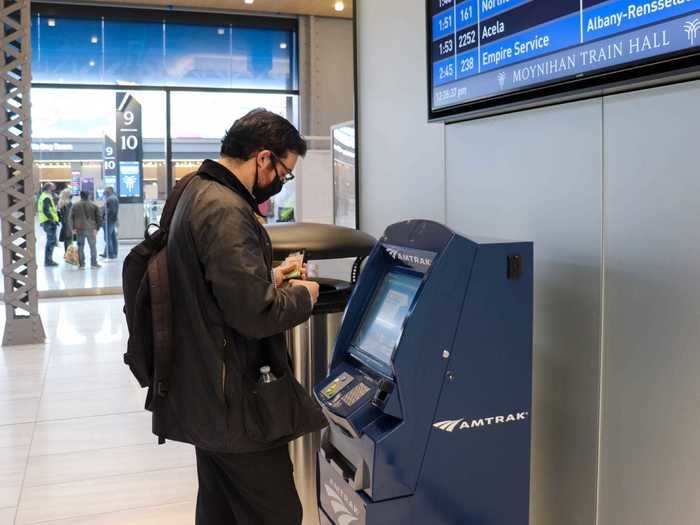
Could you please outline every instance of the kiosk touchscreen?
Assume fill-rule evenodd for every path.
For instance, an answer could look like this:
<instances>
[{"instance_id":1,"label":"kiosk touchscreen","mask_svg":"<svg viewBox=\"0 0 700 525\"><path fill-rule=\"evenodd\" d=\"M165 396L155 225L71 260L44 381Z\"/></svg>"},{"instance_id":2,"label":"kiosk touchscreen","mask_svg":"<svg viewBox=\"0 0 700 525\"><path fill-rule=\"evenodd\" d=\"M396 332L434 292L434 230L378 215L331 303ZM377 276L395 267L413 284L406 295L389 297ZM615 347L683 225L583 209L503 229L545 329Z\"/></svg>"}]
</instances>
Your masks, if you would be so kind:
<instances>
[{"instance_id":1,"label":"kiosk touchscreen","mask_svg":"<svg viewBox=\"0 0 700 525\"><path fill-rule=\"evenodd\" d=\"M400 338L403 324L420 285L422 279L422 275L401 271L391 271L385 275L384 279L378 287L352 342L351 351L356 358L391 378L391 358Z\"/></svg>"},{"instance_id":2,"label":"kiosk touchscreen","mask_svg":"<svg viewBox=\"0 0 700 525\"><path fill-rule=\"evenodd\" d=\"M436 222L410 221L390 226L373 251L349 303L336 344L329 376L314 389L330 425L323 435L319 459L319 513L323 525L450 524L527 525L529 504L531 375L532 365L532 243L523 242L478 242L459 235Z\"/></svg>"}]
</instances>

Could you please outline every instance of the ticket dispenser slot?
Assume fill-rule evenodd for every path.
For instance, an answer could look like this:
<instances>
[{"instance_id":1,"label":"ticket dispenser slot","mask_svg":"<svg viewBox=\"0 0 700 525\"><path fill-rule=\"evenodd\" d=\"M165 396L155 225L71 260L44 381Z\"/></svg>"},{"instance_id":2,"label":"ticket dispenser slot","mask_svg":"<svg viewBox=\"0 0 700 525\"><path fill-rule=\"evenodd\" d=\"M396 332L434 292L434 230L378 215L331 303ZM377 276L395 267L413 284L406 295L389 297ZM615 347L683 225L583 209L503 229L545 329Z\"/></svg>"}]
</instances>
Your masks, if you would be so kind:
<instances>
[{"instance_id":1,"label":"ticket dispenser slot","mask_svg":"<svg viewBox=\"0 0 700 525\"><path fill-rule=\"evenodd\" d=\"M327 462L336 473L355 491L361 491L369 487L369 479L367 466L361 456L357 455L352 459L351 454L345 455L328 439L329 433L325 433L321 445L320 454L323 460Z\"/></svg>"}]
</instances>

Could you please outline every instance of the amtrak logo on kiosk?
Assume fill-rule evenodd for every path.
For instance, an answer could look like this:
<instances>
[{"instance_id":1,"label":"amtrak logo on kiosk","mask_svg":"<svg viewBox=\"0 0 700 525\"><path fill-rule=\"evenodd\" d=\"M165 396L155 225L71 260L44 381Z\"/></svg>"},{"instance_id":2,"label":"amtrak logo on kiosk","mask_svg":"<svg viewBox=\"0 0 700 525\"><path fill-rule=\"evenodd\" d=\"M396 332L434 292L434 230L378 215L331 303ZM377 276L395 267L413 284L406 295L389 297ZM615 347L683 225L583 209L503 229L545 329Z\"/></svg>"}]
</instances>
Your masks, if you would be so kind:
<instances>
[{"instance_id":1,"label":"amtrak logo on kiosk","mask_svg":"<svg viewBox=\"0 0 700 525\"><path fill-rule=\"evenodd\" d=\"M387 254L394 259L402 262L408 265L421 268L426 269L432 265L436 254L433 252L411 249L392 245L384 244L383 246Z\"/></svg>"},{"instance_id":2,"label":"amtrak logo on kiosk","mask_svg":"<svg viewBox=\"0 0 700 525\"><path fill-rule=\"evenodd\" d=\"M447 420L434 423L433 427L443 431L451 433L457 430L462 430L475 429L498 425L520 422L525 421L529 418L529 412L518 412L502 416L498 416L468 420L464 418L453 420Z\"/></svg>"},{"instance_id":3,"label":"amtrak logo on kiosk","mask_svg":"<svg viewBox=\"0 0 700 525\"><path fill-rule=\"evenodd\" d=\"M335 514L335 520L338 525L349 525L360 520L356 515L360 513L355 503L348 497L342 491L331 478L324 486L326 493L330 499L330 504Z\"/></svg>"}]
</instances>

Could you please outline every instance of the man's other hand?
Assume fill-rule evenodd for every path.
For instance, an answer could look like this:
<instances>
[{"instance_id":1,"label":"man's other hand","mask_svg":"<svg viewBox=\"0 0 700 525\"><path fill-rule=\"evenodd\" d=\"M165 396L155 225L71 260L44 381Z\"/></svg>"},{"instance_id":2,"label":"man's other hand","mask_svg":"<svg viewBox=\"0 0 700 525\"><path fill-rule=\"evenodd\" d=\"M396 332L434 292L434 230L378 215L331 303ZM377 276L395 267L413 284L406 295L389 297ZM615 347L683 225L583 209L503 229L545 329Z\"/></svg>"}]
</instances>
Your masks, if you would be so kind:
<instances>
[{"instance_id":1,"label":"man's other hand","mask_svg":"<svg viewBox=\"0 0 700 525\"><path fill-rule=\"evenodd\" d=\"M293 272L297 269L297 264L294 262L286 262L286 261L274 269L274 279L276 287L280 287L285 280L285 277L289 274Z\"/></svg>"},{"instance_id":2,"label":"man's other hand","mask_svg":"<svg viewBox=\"0 0 700 525\"><path fill-rule=\"evenodd\" d=\"M312 305L315 305L317 303L319 295L319 284L313 281L291 280L289 282L292 287L301 286L306 287L309 291L312 301Z\"/></svg>"}]
</instances>

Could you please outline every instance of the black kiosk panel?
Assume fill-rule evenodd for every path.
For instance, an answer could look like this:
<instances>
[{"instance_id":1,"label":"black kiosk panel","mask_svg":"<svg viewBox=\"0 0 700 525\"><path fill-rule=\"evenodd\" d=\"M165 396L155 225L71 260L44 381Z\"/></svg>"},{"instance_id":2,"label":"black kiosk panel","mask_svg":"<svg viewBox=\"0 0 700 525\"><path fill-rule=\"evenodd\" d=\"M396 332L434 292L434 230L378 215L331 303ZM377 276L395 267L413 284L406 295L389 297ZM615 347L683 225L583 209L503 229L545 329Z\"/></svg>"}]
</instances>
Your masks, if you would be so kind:
<instances>
[{"instance_id":1,"label":"black kiosk panel","mask_svg":"<svg viewBox=\"0 0 700 525\"><path fill-rule=\"evenodd\" d=\"M319 497L322 522L337 524L424 524L487 523L497 525L523 525L528 523L532 329L532 243L478 242L465 238L432 221L408 221L389 227L372 253L350 301L336 344L329 377L314 390L330 422L319 455Z\"/></svg>"}]
</instances>

